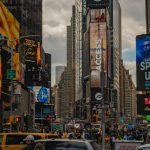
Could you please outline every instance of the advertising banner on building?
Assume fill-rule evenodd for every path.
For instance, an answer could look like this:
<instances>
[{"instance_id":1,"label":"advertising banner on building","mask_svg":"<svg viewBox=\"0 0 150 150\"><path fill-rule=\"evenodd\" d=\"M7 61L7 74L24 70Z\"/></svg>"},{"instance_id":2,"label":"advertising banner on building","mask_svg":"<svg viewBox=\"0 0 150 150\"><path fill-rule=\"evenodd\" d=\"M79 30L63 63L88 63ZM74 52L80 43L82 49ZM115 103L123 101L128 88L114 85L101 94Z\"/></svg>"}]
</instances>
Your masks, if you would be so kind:
<instances>
[{"instance_id":1,"label":"advertising banner on building","mask_svg":"<svg viewBox=\"0 0 150 150\"><path fill-rule=\"evenodd\" d=\"M91 101L95 103L96 104L100 104L102 100L103 96L102 97L101 89L99 88L91 88Z\"/></svg>"},{"instance_id":2,"label":"advertising banner on building","mask_svg":"<svg viewBox=\"0 0 150 150\"><path fill-rule=\"evenodd\" d=\"M20 61L19 57L19 53L15 52L14 51L12 58L13 56L13 61L12 70L13 68L16 72L16 78L15 76L14 80L19 80L20 74L20 65L19 61Z\"/></svg>"},{"instance_id":3,"label":"advertising banner on building","mask_svg":"<svg viewBox=\"0 0 150 150\"><path fill-rule=\"evenodd\" d=\"M137 73L136 72L137 78L137 91L149 91L150 89L150 35L140 35L136 37L136 71Z\"/></svg>"},{"instance_id":4,"label":"advertising banner on building","mask_svg":"<svg viewBox=\"0 0 150 150\"><path fill-rule=\"evenodd\" d=\"M109 5L109 0L86 0L86 6L93 9L104 8L108 7Z\"/></svg>"},{"instance_id":5,"label":"advertising banner on building","mask_svg":"<svg viewBox=\"0 0 150 150\"><path fill-rule=\"evenodd\" d=\"M16 19L11 13L0 0L0 11L1 9L0 14L0 33L4 38L6 43L8 44L8 46L15 48L16 45L18 41L20 32L20 25L18 21ZM6 39L8 39L7 42L6 42Z\"/></svg>"},{"instance_id":6,"label":"advertising banner on building","mask_svg":"<svg viewBox=\"0 0 150 150\"><path fill-rule=\"evenodd\" d=\"M1 98L2 86L2 67L1 54L1 47L0 50L0 100Z\"/></svg>"},{"instance_id":7,"label":"advertising banner on building","mask_svg":"<svg viewBox=\"0 0 150 150\"><path fill-rule=\"evenodd\" d=\"M19 79L20 73L20 57L18 52L16 52L16 47L19 41L20 35L20 23L18 21L4 4L0 1L0 33L0 38L2 42L1 43L2 49L2 53L4 53L4 51L8 51L10 53L12 51L13 51L12 62L12 70L13 68L16 72L16 78L13 79L16 80L21 80ZM3 61L2 63L4 63Z\"/></svg>"},{"instance_id":8,"label":"advertising banner on building","mask_svg":"<svg viewBox=\"0 0 150 150\"><path fill-rule=\"evenodd\" d=\"M103 65L105 78L106 80L107 66L107 47L106 30L106 26L105 11L104 9L98 10L91 10L91 15L90 32L90 57L91 75L91 87L101 87L101 80L102 58L103 60Z\"/></svg>"},{"instance_id":9,"label":"advertising banner on building","mask_svg":"<svg viewBox=\"0 0 150 150\"><path fill-rule=\"evenodd\" d=\"M138 94L137 95L137 114L142 115L149 115L150 113L150 94L140 94L142 95Z\"/></svg>"},{"instance_id":10,"label":"advertising banner on building","mask_svg":"<svg viewBox=\"0 0 150 150\"><path fill-rule=\"evenodd\" d=\"M49 88L48 88L41 86L35 86L31 87L32 86L28 87L29 89L35 92L35 101L38 102L45 103L49 102L50 98L50 92Z\"/></svg>"},{"instance_id":11,"label":"advertising banner on building","mask_svg":"<svg viewBox=\"0 0 150 150\"><path fill-rule=\"evenodd\" d=\"M36 63L40 64L41 62L41 53L40 49L41 51L40 46L40 42L37 42L37 41L33 39L26 38L22 40L25 48L25 61L29 63Z\"/></svg>"}]
</instances>

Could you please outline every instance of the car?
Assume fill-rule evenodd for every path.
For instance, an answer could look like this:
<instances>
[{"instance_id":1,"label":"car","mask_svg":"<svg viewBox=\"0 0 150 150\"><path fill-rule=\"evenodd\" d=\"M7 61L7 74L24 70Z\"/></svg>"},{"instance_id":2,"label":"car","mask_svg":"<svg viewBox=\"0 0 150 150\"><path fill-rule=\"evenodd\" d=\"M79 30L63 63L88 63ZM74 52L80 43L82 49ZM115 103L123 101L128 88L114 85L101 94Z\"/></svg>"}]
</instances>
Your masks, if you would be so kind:
<instances>
[{"instance_id":1,"label":"car","mask_svg":"<svg viewBox=\"0 0 150 150\"><path fill-rule=\"evenodd\" d=\"M138 149L139 150L150 150L150 144L143 144L145 145L141 145Z\"/></svg>"},{"instance_id":2,"label":"car","mask_svg":"<svg viewBox=\"0 0 150 150\"><path fill-rule=\"evenodd\" d=\"M19 132L16 133L14 132L10 133L0 133L0 150L9 150L7 149L12 150L12 149L14 150L18 150L22 149L25 145L24 141L23 140L27 135L31 135L34 136L34 137L36 140L41 139L49 138L47 139L54 138L58 138L58 135L57 134L43 133L35 133Z\"/></svg>"},{"instance_id":3,"label":"car","mask_svg":"<svg viewBox=\"0 0 150 150\"><path fill-rule=\"evenodd\" d=\"M76 139L39 139L41 140L37 140L36 139L35 144L40 143L42 143L44 145L45 149L46 150L100 150L100 146L94 141L92 140Z\"/></svg>"}]
</instances>

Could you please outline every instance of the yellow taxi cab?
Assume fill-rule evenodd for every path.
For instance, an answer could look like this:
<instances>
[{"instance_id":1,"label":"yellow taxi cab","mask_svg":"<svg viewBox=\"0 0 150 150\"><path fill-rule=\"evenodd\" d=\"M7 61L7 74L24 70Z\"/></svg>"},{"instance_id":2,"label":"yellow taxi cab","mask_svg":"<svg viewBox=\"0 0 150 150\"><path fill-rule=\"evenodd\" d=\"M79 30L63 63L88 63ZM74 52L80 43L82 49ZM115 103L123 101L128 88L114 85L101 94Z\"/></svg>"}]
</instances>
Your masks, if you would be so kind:
<instances>
[{"instance_id":1,"label":"yellow taxi cab","mask_svg":"<svg viewBox=\"0 0 150 150\"><path fill-rule=\"evenodd\" d=\"M24 141L23 141L27 135L31 135L34 136L35 141L36 140L39 139L52 138L56 138L58 137L57 134L40 133L30 133L18 132L16 133L0 133L0 150L21 150L25 145Z\"/></svg>"},{"instance_id":2,"label":"yellow taxi cab","mask_svg":"<svg viewBox=\"0 0 150 150\"><path fill-rule=\"evenodd\" d=\"M46 135L48 139L55 139L59 138L58 134L48 133L46 134L48 135Z\"/></svg>"}]
</instances>

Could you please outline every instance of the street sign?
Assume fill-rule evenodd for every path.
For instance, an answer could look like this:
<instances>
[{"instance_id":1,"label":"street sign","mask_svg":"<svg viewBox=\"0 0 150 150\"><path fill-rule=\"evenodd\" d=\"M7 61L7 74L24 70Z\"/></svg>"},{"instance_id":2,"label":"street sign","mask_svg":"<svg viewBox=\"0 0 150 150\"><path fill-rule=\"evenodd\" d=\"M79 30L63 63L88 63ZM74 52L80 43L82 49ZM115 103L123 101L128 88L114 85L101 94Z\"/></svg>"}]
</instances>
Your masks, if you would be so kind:
<instances>
[{"instance_id":1,"label":"street sign","mask_svg":"<svg viewBox=\"0 0 150 150\"><path fill-rule=\"evenodd\" d=\"M7 70L7 79L11 79L16 78L16 70L8 69Z\"/></svg>"}]
</instances>

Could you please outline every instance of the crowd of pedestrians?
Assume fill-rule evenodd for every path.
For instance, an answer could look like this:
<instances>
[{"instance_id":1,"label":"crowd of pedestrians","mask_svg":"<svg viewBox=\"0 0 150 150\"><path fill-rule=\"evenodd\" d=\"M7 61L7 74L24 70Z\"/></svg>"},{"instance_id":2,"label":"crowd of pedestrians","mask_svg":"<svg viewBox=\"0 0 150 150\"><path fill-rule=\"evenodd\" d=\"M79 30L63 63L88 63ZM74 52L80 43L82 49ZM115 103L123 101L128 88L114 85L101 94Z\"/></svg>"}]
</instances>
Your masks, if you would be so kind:
<instances>
[{"instance_id":1,"label":"crowd of pedestrians","mask_svg":"<svg viewBox=\"0 0 150 150\"><path fill-rule=\"evenodd\" d=\"M150 143L150 130L149 132L147 126L143 125L129 125L131 124L121 126L116 124L112 124L114 125L106 125L105 132L106 136L105 139L105 143L110 145L112 149L115 140L133 140L142 141L145 143ZM97 140L95 141L99 144L102 144L102 131L100 127L97 131L97 129L89 128L75 128L72 130L67 130L63 131L59 130L51 131L49 132L57 134L59 137L60 138L78 139ZM26 141L28 147L32 147L32 144L33 140L32 137L28 136L30 137L26 137L25 141ZM32 140L28 140L29 138L32 139ZM27 149L22 149L25 150L29 150ZM36 149L38 150L38 148Z\"/></svg>"}]
</instances>

